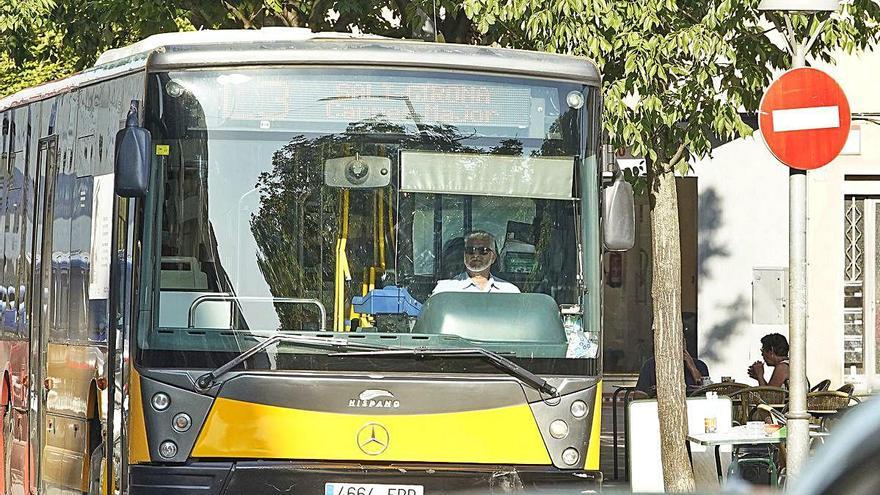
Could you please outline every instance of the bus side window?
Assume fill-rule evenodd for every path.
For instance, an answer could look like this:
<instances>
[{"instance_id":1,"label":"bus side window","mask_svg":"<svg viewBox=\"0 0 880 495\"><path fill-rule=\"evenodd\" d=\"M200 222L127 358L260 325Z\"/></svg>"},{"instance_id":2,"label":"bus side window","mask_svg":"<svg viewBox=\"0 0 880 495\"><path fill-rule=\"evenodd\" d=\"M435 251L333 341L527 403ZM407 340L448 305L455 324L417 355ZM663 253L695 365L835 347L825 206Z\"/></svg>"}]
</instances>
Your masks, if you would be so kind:
<instances>
[{"instance_id":1,"label":"bus side window","mask_svg":"<svg viewBox=\"0 0 880 495\"><path fill-rule=\"evenodd\" d=\"M12 282L12 278L8 273L7 266L6 245L10 235L8 220L14 207L11 203L10 196L9 182L10 171L14 169L15 152L15 125L12 114L8 119L4 118L3 127L3 137L2 160L0 160L0 225L3 229L3 238L0 242L0 284L2 287L0 305L3 320L0 324L0 328L5 335L15 331L14 318L11 325L6 323L9 304L9 295L8 287Z\"/></svg>"},{"instance_id":2,"label":"bus side window","mask_svg":"<svg viewBox=\"0 0 880 495\"><path fill-rule=\"evenodd\" d=\"M3 308L3 320L2 325L4 332L12 334L16 332L16 317L18 285L15 268L18 248L15 238L17 229L15 225L18 218L20 202L20 189L6 189L6 209L3 223L4 227L4 264L3 275L5 294ZM14 153L10 155L13 161L20 154Z\"/></svg>"},{"instance_id":3,"label":"bus side window","mask_svg":"<svg viewBox=\"0 0 880 495\"><path fill-rule=\"evenodd\" d=\"M93 178L89 176L76 179L74 185L75 200L72 209L70 258L69 267L70 292L69 317L69 337L72 342L85 343L89 341L90 335L88 327L89 293L89 276L90 270L88 254L90 246L92 206Z\"/></svg>"},{"instance_id":4,"label":"bus side window","mask_svg":"<svg viewBox=\"0 0 880 495\"><path fill-rule=\"evenodd\" d=\"M0 300L0 308L2 308L2 313L4 322L0 322L0 328L4 334L9 334L12 330L5 322L6 310L8 306L8 294L7 287L10 281L5 269L6 254L5 250L6 232L6 220L9 214L7 205L9 197L9 192L5 185L7 183L6 178L6 167L4 166L0 172L0 181L4 186L0 186L0 225L4 230L4 234L0 243L0 266L5 268L0 270Z\"/></svg>"}]
</instances>

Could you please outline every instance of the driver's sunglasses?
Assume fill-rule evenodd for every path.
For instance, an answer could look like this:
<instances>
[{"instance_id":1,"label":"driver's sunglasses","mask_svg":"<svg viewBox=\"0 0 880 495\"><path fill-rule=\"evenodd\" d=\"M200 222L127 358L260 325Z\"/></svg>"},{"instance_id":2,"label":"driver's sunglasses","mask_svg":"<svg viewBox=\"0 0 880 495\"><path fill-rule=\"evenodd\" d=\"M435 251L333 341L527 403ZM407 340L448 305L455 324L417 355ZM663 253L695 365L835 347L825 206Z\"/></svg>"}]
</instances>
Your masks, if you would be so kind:
<instances>
[{"instance_id":1,"label":"driver's sunglasses","mask_svg":"<svg viewBox=\"0 0 880 495\"><path fill-rule=\"evenodd\" d=\"M493 251L489 247L479 246L469 246L465 248L465 253L471 255L477 254L482 255L486 255Z\"/></svg>"}]
</instances>

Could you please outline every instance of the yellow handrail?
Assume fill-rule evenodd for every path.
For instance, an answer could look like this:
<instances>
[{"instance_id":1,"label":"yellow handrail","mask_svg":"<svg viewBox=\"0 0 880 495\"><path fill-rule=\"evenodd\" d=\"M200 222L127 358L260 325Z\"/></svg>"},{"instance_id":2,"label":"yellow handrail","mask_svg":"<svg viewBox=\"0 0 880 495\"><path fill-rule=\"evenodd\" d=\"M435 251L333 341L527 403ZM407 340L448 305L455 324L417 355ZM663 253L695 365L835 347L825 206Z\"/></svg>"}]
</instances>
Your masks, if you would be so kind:
<instances>
[{"instance_id":1,"label":"yellow handrail","mask_svg":"<svg viewBox=\"0 0 880 495\"><path fill-rule=\"evenodd\" d=\"M340 199L341 205L341 211L340 234L336 244L335 283L334 294L335 292L334 305L334 323L333 330L339 332L346 331L345 318L345 282L351 280L351 274L346 252L346 246L348 238L349 194L349 190L342 190Z\"/></svg>"},{"instance_id":2,"label":"yellow handrail","mask_svg":"<svg viewBox=\"0 0 880 495\"><path fill-rule=\"evenodd\" d=\"M395 246L396 240L394 228L393 208L390 206L393 205L393 190L389 186L388 191L388 200L387 202L389 206L387 209L388 211L388 225L390 236L391 244Z\"/></svg>"},{"instance_id":3,"label":"yellow handrail","mask_svg":"<svg viewBox=\"0 0 880 495\"><path fill-rule=\"evenodd\" d=\"M378 250L379 266L384 274L386 268L385 251L385 231L384 212L385 208L384 201L384 193L381 189L376 191L378 212L377 216L378 222Z\"/></svg>"}]
</instances>

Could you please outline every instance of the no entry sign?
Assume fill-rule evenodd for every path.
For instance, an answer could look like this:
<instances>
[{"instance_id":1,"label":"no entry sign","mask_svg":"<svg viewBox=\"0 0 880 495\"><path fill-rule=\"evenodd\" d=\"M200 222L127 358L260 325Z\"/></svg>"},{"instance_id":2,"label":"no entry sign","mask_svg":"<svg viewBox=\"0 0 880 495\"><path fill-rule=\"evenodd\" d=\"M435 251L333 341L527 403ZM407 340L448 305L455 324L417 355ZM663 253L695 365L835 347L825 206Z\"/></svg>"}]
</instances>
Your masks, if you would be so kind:
<instances>
[{"instance_id":1,"label":"no entry sign","mask_svg":"<svg viewBox=\"0 0 880 495\"><path fill-rule=\"evenodd\" d=\"M844 93L835 80L822 71L812 68L796 68L785 73L772 83L762 99L759 115L759 127L770 150L782 163L799 170L812 170L826 165L840 153L848 137L851 121L850 107Z\"/></svg>"}]
</instances>

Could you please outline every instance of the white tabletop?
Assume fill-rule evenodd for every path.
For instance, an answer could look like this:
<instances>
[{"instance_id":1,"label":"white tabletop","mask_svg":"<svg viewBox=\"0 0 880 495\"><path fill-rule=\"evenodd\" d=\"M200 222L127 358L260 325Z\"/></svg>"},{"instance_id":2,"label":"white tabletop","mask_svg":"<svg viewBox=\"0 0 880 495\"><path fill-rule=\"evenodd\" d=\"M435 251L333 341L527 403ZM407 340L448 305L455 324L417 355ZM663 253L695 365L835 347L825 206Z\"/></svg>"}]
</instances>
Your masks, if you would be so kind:
<instances>
[{"instance_id":1,"label":"white tabletop","mask_svg":"<svg viewBox=\"0 0 880 495\"><path fill-rule=\"evenodd\" d=\"M707 446L724 445L760 444L777 444L782 442L786 439L776 432L768 434L762 429L755 431L744 425L732 427L726 432L688 434L687 439L690 441L698 444Z\"/></svg>"}]
</instances>

